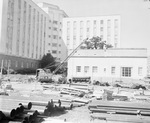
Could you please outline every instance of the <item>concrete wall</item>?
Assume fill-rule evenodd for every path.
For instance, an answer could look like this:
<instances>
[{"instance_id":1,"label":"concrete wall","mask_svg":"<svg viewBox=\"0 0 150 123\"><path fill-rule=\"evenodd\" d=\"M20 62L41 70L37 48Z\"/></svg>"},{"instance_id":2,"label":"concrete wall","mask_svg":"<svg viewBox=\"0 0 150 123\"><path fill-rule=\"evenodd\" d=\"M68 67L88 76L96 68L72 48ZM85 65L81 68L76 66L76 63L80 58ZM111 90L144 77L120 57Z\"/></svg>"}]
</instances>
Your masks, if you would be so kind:
<instances>
[{"instance_id":1,"label":"concrete wall","mask_svg":"<svg viewBox=\"0 0 150 123\"><path fill-rule=\"evenodd\" d=\"M0 52L6 54L12 55L33 59L33 58L38 60L42 58L42 57L45 53L45 45L48 38L47 39L46 33L47 35L47 30L49 17L47 13L46 13L38 6L31 0L20 0L20 4L17 0L1 0L0 5L1 6L0 17L1 32L0 36Z\"/></svg>"},{"instance_id":2,"label":"concrete wall","mask_svg":"<svg viewBox=\"0 0 150 123\"><path fill-rule=\"evenodd\" d=\"M48 14L50 18L48 22L49 26L48 24L48 32L47 34L48 40L47 40L45 48L46 48L45 52L47 53L51 53L53 57L55 57L58 62L63 61L67 56L67 49L64 42L62 38L62 26L63 26L62 22L63 18L67 17L66 13L57 6L56 5L52 5L47 3L38 3L39 6Z\"/></svg>"}]
</instances>

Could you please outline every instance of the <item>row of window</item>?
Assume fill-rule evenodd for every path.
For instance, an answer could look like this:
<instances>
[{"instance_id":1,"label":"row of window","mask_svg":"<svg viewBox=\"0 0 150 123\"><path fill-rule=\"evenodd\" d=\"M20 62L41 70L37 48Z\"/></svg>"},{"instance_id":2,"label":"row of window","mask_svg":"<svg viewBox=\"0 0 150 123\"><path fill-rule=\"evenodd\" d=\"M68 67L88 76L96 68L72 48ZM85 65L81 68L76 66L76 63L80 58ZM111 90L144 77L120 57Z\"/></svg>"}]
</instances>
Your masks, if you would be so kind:
<instances>
[{"instance_id":1,"label":"row of window","mask_svg":"<svg viewBox=\"0 0 150 123\"><path fill-rule=\"evenodd\" d=\"M57 50L52 50L52 55L53 54L57 54ZM61 54L61 51L58 51L59 54ZM49 50L48 50L49 54L51 51Z\"/></svg>"},{"instance_id":2,"label":"row of window","mask_svg":"<svg viewBox=\"0 0 150 123\"><path fill-rule=\"evenodd\" d=\"M3 60L3 67L8 68L9 66L9 68L13 67L18 68L18 67L25 68L31 68L29 67L34 68L35 67L36 68L38 64L36 64L32 62L23 62L23 61L19 63L19 61L15 61L13 64L13 61L9 60ZM13 65L14 63L14 67ZM1 63L2 65L2 62ZM20 65L19 66L19 64L20 64Z\"/></svg>"},{"instance_id":3,"label":"row of window","mask_svg":"<svg viewBox=\"0 0 150 123\"><path fill-rule=\"evenodd\" d=\"M92 22L95 27L99 22L101 26L102 24L103 26L104 22L107 22L107 24L110 28L112 22L113 24L114 22L114 27L118 27L119 23L119 20L117 19L113 20L107 19L109 20L87 20L86 23L82 21L80 21L80 27L84 27L83 26L85 23L87 27L90 27L90 22L92 25ZM73 28L76 28L77 26L77 21L74 21L73 24ZM67 27L70 27L71 26L71 22L69 20L67 23Z\"/></svg>"},{"instance_id":4,"label":"row of window","mask_svg":"<svg viewBox=\"0 0 150 123\"><path fill-rule=\"evenodd\" d=\"M53 35L53 39L57 39L58 37L57 35ZM51 38L51 35L47 36L50 38ZM60 40L62 38L60 37L59 37Z\"/></svg>"},{"instance_id":5,"label":"row of window","mask_svg":"<svg viewBox=\"0 0 150 123\"><path fill-rule=\"evenodd\" d=\"M131 77L132 75L132 67L121 67L121 76L126 77ZM92 73L98 73L98 67L96 66L92 66ZM84 73L89 73L90 71L90 67L88 66L84 66ZM111 67L111 75L115 75L116 73L116 67ZM141 76L142 76L143 67L142 69L142 67L138 67L138 75ZM76 71L77 73L81 72L81 66L76 66ZM106 73L106 68L105 69L104 67L103 72Z\"/></svg>"},{"instance_id":6,"label":"row of window","mask_svg":"<svg viewBox=\"0 0 150 123\"><path fill-rule=\"evenodd\" d=\"M42 52L42 49L44 49L44 44L43 46L42 43L43 41L45 44L45 40L46 22L46 17L37 10L35 8L31 8L33 7L25 1L18 0L18 15L17 32L16 53L18 56L21 51L21 53L22 54L20 55L25 56L25 51L27 50L27 57L30 57L34 58L34 53L35 54L37 59L41 58L41 57L44 52L44 50ZM22 30L20 29L21 25L20 26L21 16L21 11L23 11L23 28ZM33 40L32 42L30 41L31 35L30 36L31 31L32 29L32 36ZM19 47L20 43L23 46L20 52L19 49L20 51ZM24 46L25 46L25 42L27 42L27 48L26 50ZM25 40L25 36L27 32L27 41ZM31 25L31 20L33 20L33 22L37 22L32 24ZM23 36L21 38L20 35L22 31ZM26 31L27 26L28 24L28 31ZM31 44L32 46L32 51L30 48ZM27 15L27 10L29 10L28 14ZM36 40L35 38L35 32L37 36L36 35ZM36 43L34 43L34 41L35 39L36 41ZM23 4L23 6L20 5ZM44 31L43 29L44 26ZM37 51L40 50L39 52ZM26 19L27 18L29 19ZM31 53L31 56L30 55Z\"/></svg>"}]
</instances>

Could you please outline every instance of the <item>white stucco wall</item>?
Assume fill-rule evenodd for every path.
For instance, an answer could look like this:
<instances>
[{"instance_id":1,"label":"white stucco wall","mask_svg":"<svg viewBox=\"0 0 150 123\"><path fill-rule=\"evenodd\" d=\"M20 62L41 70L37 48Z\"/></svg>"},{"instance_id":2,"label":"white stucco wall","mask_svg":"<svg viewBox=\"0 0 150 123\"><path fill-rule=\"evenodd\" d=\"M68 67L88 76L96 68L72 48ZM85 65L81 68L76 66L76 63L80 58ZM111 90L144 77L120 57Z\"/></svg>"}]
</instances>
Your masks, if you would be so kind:
<instances>
[{"instance_id":1,"label":"white stucco wall","mask_svg":"<svg viewBox=\"0 0 150 123\"><path fill-rule=\"evenodd\" d=\"M141 79L147 75L147 58L141 57L121 57L107 57L95 56L89 57L77 56L69 59L68 64L68 78L83 76L91 76L92 80L99 80L102 78L128 78L137 79ZM131 67L132 69L131 77L122 77L121 74L121 67ZM98 69L97 73L92 73L92 67L97 65ZM89 73L85 73L84 70L84 66L89 66ZM81 72L76 73L76 66L81 66ZM111 72L111 67L115 67L115 75L112 75ZM142 75L139 75L138 72L138 68L141 67L142 67ZM106 72L104 72L104 68L106 68Z\"/></svg>"}]
</instances>

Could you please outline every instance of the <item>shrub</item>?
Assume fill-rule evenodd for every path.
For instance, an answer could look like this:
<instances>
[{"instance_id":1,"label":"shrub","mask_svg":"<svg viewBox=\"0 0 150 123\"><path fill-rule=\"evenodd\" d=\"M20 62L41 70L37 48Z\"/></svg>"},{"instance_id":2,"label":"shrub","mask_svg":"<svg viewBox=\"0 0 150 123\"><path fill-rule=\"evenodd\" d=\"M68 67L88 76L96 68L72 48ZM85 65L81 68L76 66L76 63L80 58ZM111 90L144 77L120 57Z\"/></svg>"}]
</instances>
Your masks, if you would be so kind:
<instances>
[{"instance_id":1,"label":"shrub","mask_svg":"<svg viewBox=\"0 0 150 123\"><path fill-rule=\"evenodd\" d=\"M36 69L30 68L24 68L16 70L17 73L20 74L35 74L36 73Z\"/></svg>"}]
</instances>

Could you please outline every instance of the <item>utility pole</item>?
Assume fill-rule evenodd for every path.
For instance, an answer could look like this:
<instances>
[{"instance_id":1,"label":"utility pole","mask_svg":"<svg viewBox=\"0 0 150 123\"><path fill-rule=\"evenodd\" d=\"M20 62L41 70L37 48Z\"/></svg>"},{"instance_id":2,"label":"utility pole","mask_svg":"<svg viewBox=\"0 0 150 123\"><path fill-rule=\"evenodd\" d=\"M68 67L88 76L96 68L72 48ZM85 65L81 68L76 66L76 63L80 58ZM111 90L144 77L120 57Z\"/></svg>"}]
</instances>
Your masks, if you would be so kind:
<instances>
[{"instance_id":1,"label":"utility pole","mask_svg":"<svg viewBox=\"0 0 150 123\"><path fill-rule=\"evenodd\" d=\"M1 63L0 76L0 80L2 77L3 65L3 61L2 59Z\"/></svg>"},{"instance_id":2,"label":"utility pole","mask_svg":"<svg viewBox=\"0 0 150 123\"><path fill-rule=\"evenodd\" d=\"M0 89L2 86L1 87L2 84L2 77L3 65L3 61L2 59L1 63L0 76Z\"/></svg>"}]
</instances>

